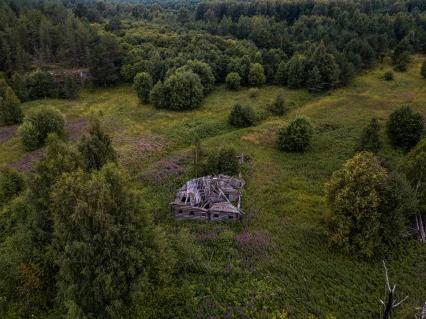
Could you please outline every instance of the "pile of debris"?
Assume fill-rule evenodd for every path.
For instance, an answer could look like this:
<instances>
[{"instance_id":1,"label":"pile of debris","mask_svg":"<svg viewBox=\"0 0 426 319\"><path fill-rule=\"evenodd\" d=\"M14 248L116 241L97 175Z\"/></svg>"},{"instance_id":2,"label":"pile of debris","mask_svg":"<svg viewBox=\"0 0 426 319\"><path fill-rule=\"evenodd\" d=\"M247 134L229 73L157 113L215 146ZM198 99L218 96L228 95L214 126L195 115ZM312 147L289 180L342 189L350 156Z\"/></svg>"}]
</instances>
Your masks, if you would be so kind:
<instances>
[{"instance_id":1,"label":"pile of debris","mask_svg":"<svg viewBox=\"0 0 426 319\"><path fill-rule=\"evenodd\" d=\"M177 193L175 200L171 204L171 212L176 219L220 220L233 220L238 219L242 216L241 203L241 195L239 190L244 186L245 182L241 179L236 178L224 175L206 176L189 180Z\"/></svg>"}]
</instances>

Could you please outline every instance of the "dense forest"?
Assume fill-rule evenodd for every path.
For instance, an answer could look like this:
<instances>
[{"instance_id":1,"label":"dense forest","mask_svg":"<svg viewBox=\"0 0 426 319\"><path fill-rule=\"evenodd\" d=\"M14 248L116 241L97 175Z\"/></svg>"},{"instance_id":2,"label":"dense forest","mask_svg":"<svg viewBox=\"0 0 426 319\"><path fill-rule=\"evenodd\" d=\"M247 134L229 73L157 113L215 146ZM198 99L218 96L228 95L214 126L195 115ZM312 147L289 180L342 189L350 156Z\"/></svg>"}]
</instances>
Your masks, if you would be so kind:
<instances>
[{"instance_id":1,"label":"dense forest","mask_svg":"<svg viewBox=\"0 0 426 319\"><path fill-rule=\"evenodd\" d=\"M0 215L0 318L391 318L419 318L426 309L426 237L426 144L424 118L426 111L426 0L268 0L264 1L12 0L0 0ZM170 215L169 206L179 188L190 178L222 174L244 178L248 188L242 191L244 217L235 223L176 222ZM387 265L398 282L397 294L389 287L383 298L384 281L389 279Z\"/></svg>"}]
</instances>

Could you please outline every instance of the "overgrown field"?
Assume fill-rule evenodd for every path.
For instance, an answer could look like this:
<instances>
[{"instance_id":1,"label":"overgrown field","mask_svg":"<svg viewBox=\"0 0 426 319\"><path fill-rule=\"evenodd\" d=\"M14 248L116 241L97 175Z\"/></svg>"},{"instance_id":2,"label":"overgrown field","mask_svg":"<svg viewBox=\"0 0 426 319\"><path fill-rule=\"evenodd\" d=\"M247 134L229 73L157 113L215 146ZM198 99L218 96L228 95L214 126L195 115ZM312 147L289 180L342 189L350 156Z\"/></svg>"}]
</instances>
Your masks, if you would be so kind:
<instances>
[{"instance_id":1,"label":"overgrown field","mask_svg":"<svg viewBox=\"0 0 426 319\"><path fill-rule=\"evenodd\" d=\"M348 87L323 95L315 96L304 90L293 90L269 86L261 88L256 97L250 97L246 88L233 93L219 86L205 99L201 109L189 112L158 111L151 106L138 104L138 99L132 88L128 86L82 92L77 100L40 100L24 104L24 111L43 106L51 106L66 114L67 139L73 144L85 132L88 118L93 114L100 116L103 124L112 137L121 161L130 172L134 182L145 194L147 210L153 213L155 220L163 226L168 236L189 231L185 236L192 240L196 249L200 249L201 258L189 259L177 281L183 293L174 304L164 305L165 315L204 318L209 315L221 318L226 317L257 318L274 308L278 314L284 310L296 318L308 318L309 313L322 318L329 314L341 318L375 318L380 310L379 300L383 294L384 277L381 260L357 261L328 247L323 221L326 214L323 186L333 172L352 156L362 128L373 117L377 117L382 125L381 133L384 144L380 156L384 157L390 167L395 167L402 153L391 148L384 133L384 124L392 110L407 103L426 117L426 80L421 79L419 72L422 58L417 56L406 73L395 73L395 81L383 81L382 74L390 68L385 65L358 77ZM169 204L176 190L192 173L191 147L196 135L202 139L202 146L205 151L213 151L224 145L233 145L239 153L249 154L250 160L243 169L247 183L243 196L244 220L236 223L212 223L176 222L169 216ZM409 295L409 299L400 309L396 318L413 318L416 308L426 301L426 248L411 241L400 255L388 261L391 281L395 282L400 296ZM312 145L305 154L280 153L275 146L275 131L299 115L307 116L316 128ZM11 165L21 170L29 170L40 152L25 153L13 128L0 128L0 165ZM227 123L228 112L236 102L254 106L261 120L257 126L244 129L235 129ZM285 117L269 116L265 109L280 92L283 96L292 109Z\"/></svg>"}]
</instances>

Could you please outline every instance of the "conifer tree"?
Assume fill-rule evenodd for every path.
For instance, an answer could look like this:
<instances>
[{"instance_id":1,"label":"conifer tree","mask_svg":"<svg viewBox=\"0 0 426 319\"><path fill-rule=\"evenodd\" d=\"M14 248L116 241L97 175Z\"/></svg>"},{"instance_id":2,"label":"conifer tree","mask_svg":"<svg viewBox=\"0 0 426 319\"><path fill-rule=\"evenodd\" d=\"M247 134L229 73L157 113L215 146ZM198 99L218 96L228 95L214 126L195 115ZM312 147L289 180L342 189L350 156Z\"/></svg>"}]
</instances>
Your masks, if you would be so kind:
<instances>
[{"instance_id":1,"label":"conifer tree","mask_svg":"<svg viewBox=\"0 0 426 319\"><path fill-rule=\"evenodd\" d=\"M11 88L2 80L0 82L1 89L0 87L0 125L10 125L17 124L22 122L23 114L21 109L20 102Z\"/></svg>"},{"instance_id":2,"label":"conifer tree","mask_svg":"<svg viewBox=\"0 0 426 319\"><path fill-rule=\"evenodd\" d=\"M78 146L79 151L82 155L83 164L86 170L98 170L104 165L108 162L117 162L117 155L112 145L112 141L108 134L105 133L101 126L100 121L92 118L88 136L83 136Z\"/></svg>"}]
</instances>

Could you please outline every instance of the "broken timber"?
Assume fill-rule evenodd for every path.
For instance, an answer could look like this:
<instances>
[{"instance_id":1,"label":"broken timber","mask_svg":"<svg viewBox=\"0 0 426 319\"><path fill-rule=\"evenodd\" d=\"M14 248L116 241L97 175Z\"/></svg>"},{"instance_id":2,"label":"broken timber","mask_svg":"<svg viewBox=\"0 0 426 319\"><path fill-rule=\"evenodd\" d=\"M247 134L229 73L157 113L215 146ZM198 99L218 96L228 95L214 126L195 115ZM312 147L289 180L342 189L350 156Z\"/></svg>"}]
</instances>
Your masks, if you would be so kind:
<instances>
[{"instance_id":1,"label":"broken timber","mask_svg":"<svg viewBox=\"0 0 426 319\"><path fill-rule=\"evenodd\" d=\"M241 195L239 190L244 186L244 180L224 175L206 176L190 180L177 192L175 200L171 204L171 211L173 216L177 219L212 220L233 220L238 219L242 216L241 203Z\"/></svg>"}]
</instances>

